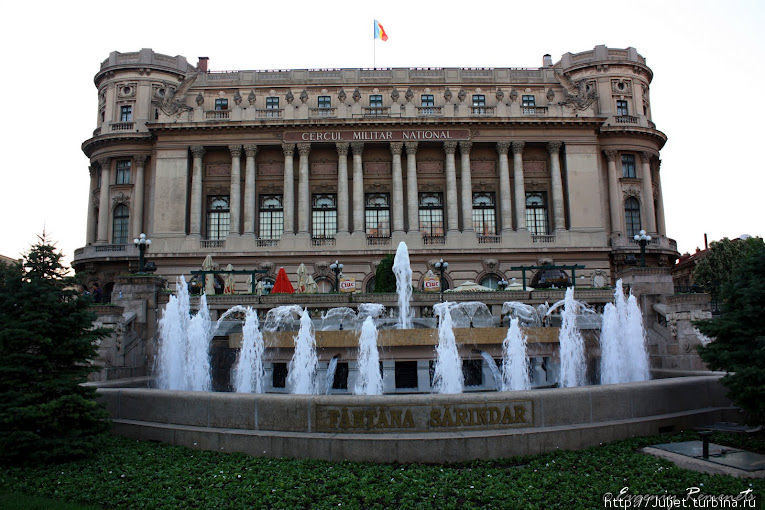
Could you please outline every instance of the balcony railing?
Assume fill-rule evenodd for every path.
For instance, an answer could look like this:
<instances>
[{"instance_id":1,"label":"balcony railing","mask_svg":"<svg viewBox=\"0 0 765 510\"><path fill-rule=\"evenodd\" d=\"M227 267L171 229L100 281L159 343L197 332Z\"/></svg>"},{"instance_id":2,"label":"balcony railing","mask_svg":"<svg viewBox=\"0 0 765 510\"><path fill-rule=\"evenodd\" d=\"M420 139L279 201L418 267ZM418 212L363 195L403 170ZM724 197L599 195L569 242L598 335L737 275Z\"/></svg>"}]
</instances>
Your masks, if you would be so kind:
<instances>
[{"instance_id":1,"label":"balcony railing","mask_svg":"<svg viewBox=\"0 0 765 510\"><path fill-rule=\"evenodd\" d=\"M390 116L390 107L366 107L362 109L362 113L364 117L386 117Z\"/></svg>"},{"instance_id":2,"label":"balcony railing","mask_svg":"<svg viewBox=\"0 0 765 510\"><path fill-rule=\"evenodd\" d=\"M385 246L390 245L391 241L391 237L379 236L367 236L367 246Z\"/></svg>"},{"instance_id":3,"label":"balcony railing","mask_svg":"<svg viewBox=\"0 0 765 510\"><path fill-rule=\"evenodd\" d=\"M208 239L206 240L201 240L201 248L223 248L225 245L225 239Z\"/></svg>"},{"instance_id":4,"label":"balcony railing","mask_svg":"<svg viewBox=\"0 0 765 510\"><path fill-rule=\"evenodd\" d=\"M332 118L336 116L336 108L332 107L320 107L318 108L310 108L309 111L311 117L316 118Z\"/></svg>"},{"instance_id":5,"label":"balcony railing","mask_svg":"<svg viewBox=\"0 0 765 510\"><path fill-rule=\"evenodd\" d=\"M256 240L256 246L259 247L269 247L278 246L279 242L279 239L259 238L257 239Z\"/></svg>"},{"instance_id":6,"label":"balcony railing","mask_svg":"<svg viewBox=\"0 0 765 510\"><path fill-rule=\"evenodd\" d=\"M525 116L542 116L547 115L548 109L547 107L539 106L535 106L531 107L522 107L522 114Z\"/></svg>"},{"instance_id":7,"label":"balcony railing","mask_svg":"<svg viewBox=\"0 0 765 510\"><path fill-rule=\"evenodd\" d=\"M493 244L501 242L501 235L493 235L477 234L478 244Z\"/></svg>"},{"instance_id":8,"label":"balcony railing","mask_svg":"<svg viewBox=\"0 0 765 510\"><path fill-rule=\"evenodd\" d=\"M442 107L438 106L428 106L424 107L417 107L417 112L418 116L433 117L442 116Z\"/></svg>"},{"instance_id":9,"label":"balcony railing","mask_svg":"<svg viewBox=\"0 0 765 510\"><path fill-rule=\"evenodd\" d=\"M94 245L95 252L108 252L117 251L121 252L126 250L127 244L105 244L103 245Z\"/></svg>"},{"instance_id":10,"label":"balcony railing","mask_svg":"<svg viewBox=\"0 0 765 510\"><path fill-rule=\"evenodd\" d=\"M476 116L493 116L495 113L495 107L479 106L472 106L471 109L471 115Z\"/></svg>"},{"instance_id":11,"label":"balcony railing","mask_svg":"<svg viewBox=\"0 0 765 510\"><path fill-rule=\"evenodd\" d=\"M554 243L555 241L555 235L547 235L531 234L531 241L534 243Z\"/></svg>"},{"instance_id":12,"label":"balcony railing","mask_svg":"<svg viewBox=\"0 0 765 510\"><path fill-rule=\"evenodd\" d=\"M615 123L620 124L639 124L639 120L638 117L629 115L622 115L620 116L616 116L614 119Z\"/></svg>"},{"instance_id":13,"label":"balcony railing","mask_svg":"<svg viewBox=\"0 0 765 510\"><path fill-rule=\"evenodd\" d=\"M205 116L206 120L225 120L230 118L230 112L227 110L214 110L210 111L206 111Z\"/></svg>"},{"instance_id":14,"label":"balcony railing","mask_svg":"<svg viewBox=\"0 0 765 510\"><path fill-rule=\"evenodd\" d=\"M283 109L271 108L269 109L257 109L256 112L258 118L281 118L283 115Z\"/></svg>"},{"instance_id":15,"label":"balcony railing","mask_svg":"<svg viewBox=\"0 0 765 510\"><path fill-rule=\"evenodd\" d=\"M441 245L445 244L445 236L441 235L423 235L422 239L424 245Z\"/></svg>"},{"instance_id":16,"label":"balcony railing","mask_svg":"<svg viewBox=\"0 0 765 510\"><path fill-rule=\"evenodd\" d=\"M311 237L311 246L316 247L335 246L336 242L335 237Z\"/></svg>"},{"instance_id":17,"label":"balcony railing","mask_svg":"<svg viewBox=\"0 0 765 510\"><path fill-rule=\"evenodd\" d=\"M110 126L111 131L126 131L133 130L134 126L134 122L119 122L115 123L112 123Z\"/></svg>"}]
</instances>

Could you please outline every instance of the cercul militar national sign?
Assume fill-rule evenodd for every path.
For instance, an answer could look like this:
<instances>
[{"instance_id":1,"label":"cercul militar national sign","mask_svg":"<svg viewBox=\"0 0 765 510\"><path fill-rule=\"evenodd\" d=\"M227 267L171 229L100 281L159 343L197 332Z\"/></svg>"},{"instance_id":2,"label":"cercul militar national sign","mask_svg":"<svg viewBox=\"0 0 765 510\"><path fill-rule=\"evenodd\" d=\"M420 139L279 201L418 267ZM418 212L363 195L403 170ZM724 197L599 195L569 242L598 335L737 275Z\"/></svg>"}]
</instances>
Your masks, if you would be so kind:
<instances>
[{"instance_id":1,"label":"cercul militar national sign","mask_svg":"<svg viewBox=\"0 0 765 510\"><path fill-rule=\"evenodd\" d=\"M359 141L427 141L452 140L470 140L470 131L463 129L414 129L412 130L332 130L308 131L293 131L285 132L283 138L285 142L337 142L344 141L348 142Z\"/></svg>"}]
</instances>

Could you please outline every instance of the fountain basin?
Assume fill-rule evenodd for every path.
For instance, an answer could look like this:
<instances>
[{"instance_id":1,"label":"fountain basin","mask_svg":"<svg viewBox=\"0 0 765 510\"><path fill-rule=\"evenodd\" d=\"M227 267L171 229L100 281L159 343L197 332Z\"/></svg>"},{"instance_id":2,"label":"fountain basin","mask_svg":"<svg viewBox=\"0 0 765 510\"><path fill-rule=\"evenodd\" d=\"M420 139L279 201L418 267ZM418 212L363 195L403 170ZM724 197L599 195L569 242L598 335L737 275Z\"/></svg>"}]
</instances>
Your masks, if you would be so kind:
<instances>
[{"instance_id":1,"label":"fountain basin","mask_svg":"<svg viewBox=\"0 0 765 510\"><path fill-rule=\"evenodd\" d=\"M447 395L425 394L370 396L337 395L325 396L189 392L134 388L98 388L98 397L110 411L114 432L130 437L217 451L236 451L258 456L385 462L409 462L440 463L533 454L560 449L577 449L634 436L654 434L727 419L734 410L719 379L723 374L712 373L623 384L507 392L488 392Z\"/></svg>"}]
</instances>

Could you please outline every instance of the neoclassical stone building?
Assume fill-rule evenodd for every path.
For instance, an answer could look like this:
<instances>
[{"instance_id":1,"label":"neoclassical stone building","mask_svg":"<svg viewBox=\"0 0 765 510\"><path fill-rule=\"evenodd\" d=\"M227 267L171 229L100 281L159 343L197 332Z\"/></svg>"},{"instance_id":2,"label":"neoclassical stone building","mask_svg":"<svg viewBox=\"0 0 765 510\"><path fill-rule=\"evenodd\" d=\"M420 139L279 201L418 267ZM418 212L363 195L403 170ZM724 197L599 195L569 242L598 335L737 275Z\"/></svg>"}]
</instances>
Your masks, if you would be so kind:
<instances>
[{"instance_id":1,"label":"neoclassical stone building","mask_svg":"<svg viewBox=\"0 0 765 510\"><path fill-rule=\"evenodd\" d=\"M282 265L294 280L297 266L304 262L323 292L331 289L335 280L329 264L338 259L361 291L372 289L375 266L403 240L408 243L416 282L441 258L449 262L446 286L473 280L494 288L498 280L520 278L518 266L545 263L585 266L577 272L577 285L604 286L640 254L632 235L643 228L654 237L647 249L649 265L670 265L677 256L676 243L666 236L659 153L667 138L651 121L650 87L652 72L634 48L612 49L600 45L588 52L564 54L556 64L547 54L540 68L446 68L312 69L209 72L207 57L192 67L183 56L169 57L146 49L131 53L112 52L94 78L98 94L97 128L81 147L91 161L86 245L75 252L74 266L106 285L138 262L132 239L144 231L153 241L147 255L169 278L198 268L209 253L220 267L231 263L235 269L266 269L270 279ZM247 290L242 276L237 291Z\"/></svg>"}]
</instances>

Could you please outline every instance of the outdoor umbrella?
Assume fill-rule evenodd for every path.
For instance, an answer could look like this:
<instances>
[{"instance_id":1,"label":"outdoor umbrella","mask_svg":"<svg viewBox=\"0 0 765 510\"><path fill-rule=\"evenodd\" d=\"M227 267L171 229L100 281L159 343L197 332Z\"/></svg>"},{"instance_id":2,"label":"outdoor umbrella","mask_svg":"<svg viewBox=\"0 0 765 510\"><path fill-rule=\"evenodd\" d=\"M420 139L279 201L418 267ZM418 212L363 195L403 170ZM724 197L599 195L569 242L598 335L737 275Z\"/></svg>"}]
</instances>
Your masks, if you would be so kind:
<instances>
[{"instance_id":1,"label":"outdoor umbrella","mask_svg":"<svg viewBox=\"0 0 765 510\"><path fill-rule=\"evenodd\" d=\"M205 274L204 279L204 290L205 294L210 295L215 295L214 278L214 274ZM201 268L205 271L210 271L214 270L214 265L213 260L211 255L207 255L204 260Z\"/></svg>"},{"instance_id":2,"label":"outdoor umbrella","mask_svg":"<svg viewBox=\"0 0 765 510\"><path fill-rule=\"evenodd\" d=\"M274 286L270 293L274 294L279 293L283 293L294 294L294 288L289 280L283 267L281 267L278 272Z\"/></svg>"},{"instance_id":3,"label":"outdoor umbrella","mask_svg":"<svg viewBox=\"0 0 765 510\"><path fill-rule=\"evenodd\" d=\"M453 289L446 290L445 292L465 292L488 291L492 291L492 289L478 284L472 281L466 281Z\"/></svg>"}]
</instances>

